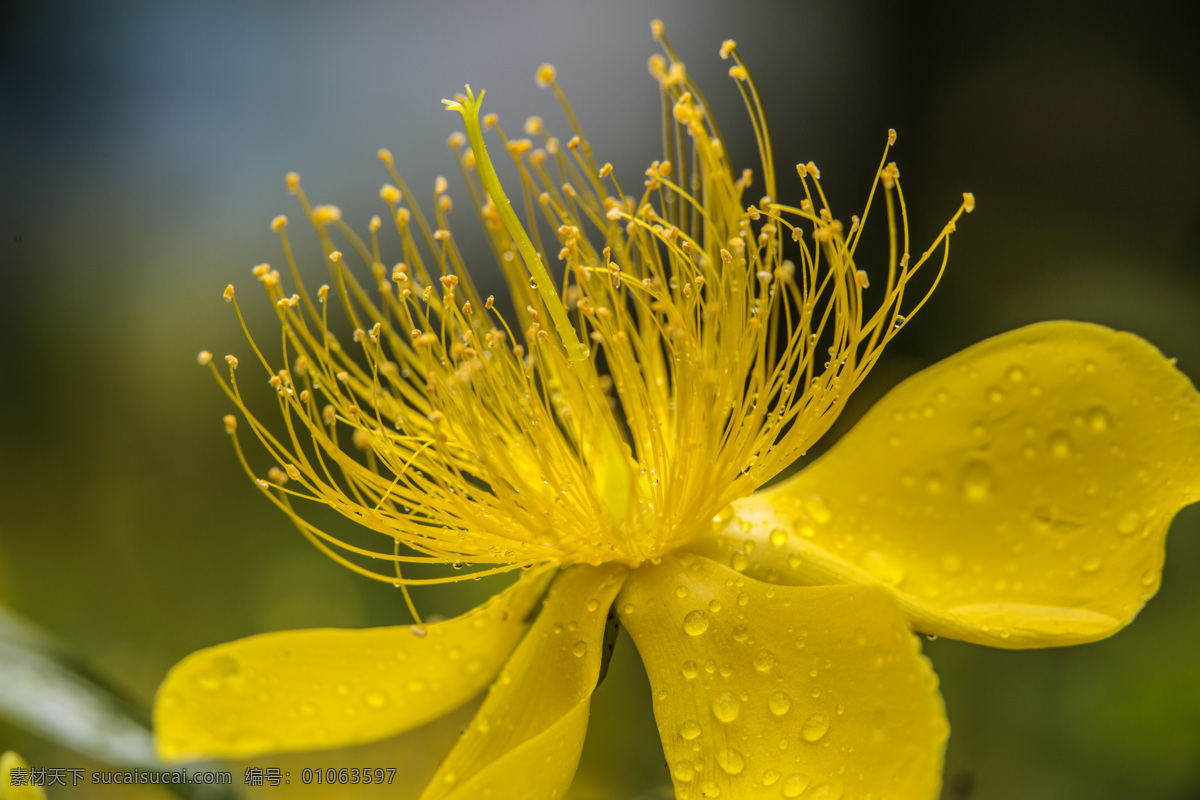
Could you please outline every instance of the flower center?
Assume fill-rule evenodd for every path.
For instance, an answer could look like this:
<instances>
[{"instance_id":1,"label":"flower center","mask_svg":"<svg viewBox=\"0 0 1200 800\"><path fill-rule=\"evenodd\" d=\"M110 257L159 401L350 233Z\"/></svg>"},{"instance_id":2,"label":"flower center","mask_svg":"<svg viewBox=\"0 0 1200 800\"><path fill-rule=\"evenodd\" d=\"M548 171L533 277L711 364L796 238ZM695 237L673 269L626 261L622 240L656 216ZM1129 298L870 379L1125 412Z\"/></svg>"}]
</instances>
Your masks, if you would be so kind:
<instances>
[{"instance_id":1,"label":"flower center","mask_svg":"<svg viewBox=\"0 0 1200 800\"><path fill-rule=\"evenodd\" d=\"M626 193L607 164L598 165L547 65L537 75L559 95L574 134L565 146L534 117L524 127L531 139L509 139L492 114L479 119L479 97L469 91L447 106L462 113L467 133L449 139L514 303L505 315L476 289L449 228L452 203L444 179L437 179L433 222L423 215L386 150L379 153L393 180L381 190L403 259L385 269L378 216L371 221L369 243L359 239L333 206L311 206L293 174L288 181L321 241L332 280L312 298L304 288L282 216L275 221L298 293L285 296L279 273L265 265L255 270L274 304L283 332L281 356L295 368L275 370L258 351L285 416L285 432L275 433L246 410L233 371L227 388L278 465L259 484L317 546L356 571L400 584L428 583L539 565L618 561L635 565L683 546L706 531L716 512L777 474L823 434L901 324L905 285L934 250L911 263L897 169L883 160L870 196L883 187L891 244L879 305L871 312L864 301L869 281L853 258L870 206L846 228L831 215L814 164L797 166L807 196L796 206L777 203L769 134L753 83L730 42L721 52L737 61L731 73L745 97L762 155L765 197L746 206L742 197L754 181L749 169L735 176L706 106L664 38L668 59L651 59L668 113L665 160L653 162L638 193ZM389 547L331 535L294 506L301 499L324 504L388 539ZM526 221L522 224L497 177L482 136L490 128L519 170ZM363 285L329 235L334 228L366 265L373 280ZM556 233L561 279L551 274L538 218ZM341 346L328 311L336 300L350 324L354 347ZM466 572L415 578L402 572L413 563L450 564Z\"/></svg>"}]
</instances>

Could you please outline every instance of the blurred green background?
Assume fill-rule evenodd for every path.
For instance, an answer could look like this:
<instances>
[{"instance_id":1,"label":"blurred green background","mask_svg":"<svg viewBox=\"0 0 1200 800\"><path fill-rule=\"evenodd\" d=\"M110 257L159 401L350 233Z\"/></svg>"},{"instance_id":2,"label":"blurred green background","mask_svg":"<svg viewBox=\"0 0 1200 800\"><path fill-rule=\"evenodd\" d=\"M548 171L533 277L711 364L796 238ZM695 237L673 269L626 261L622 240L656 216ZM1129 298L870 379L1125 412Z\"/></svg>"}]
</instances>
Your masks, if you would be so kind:
<instances>
[{"instance_id":1,"label":"blurred green background","mask_svg":"<svg viewBox=\"0 0 1200 800\"><path fill-rule=\"evenodd\" d=\"M443 142L457 123L438 103L470 81L513 133L530 113L565 131L552 97L532 82L537 64L554 62L600 158L630 184L658 153L660 109L645 58L656 49L647 22L658 16L715 107L737 165L757 166L740 100L716 51L724 38L735 38L763 92L780 165L815 160L838 217L860 210L889 127L900 132L897 149L916 243L931 239L968 189L979 205L954 238L950 271L925 311L908 325L833 434L902 376L992 334L1041 319L1079 319L1135 331L1200 378L1200 31L1179 4L1039 4L716 2L597 3L572 0L322 3L9 3L0 14L0 603L62 640L89 669L144 706L171 664L196 648L259 632L293 627L384 625L407 620L398 591L356 577L319 555L258 494L237 467L219 418L231 408L194 359L199 349L250 354L221 291L231 280L251 293L250 266L282 258L266 223L278 212L298 216L281 176L296 168L314 201L337 203L356 226L379 210L377 147L388 146L414 189L430 197L435 175L457 172ZM1003 652L942 640L925 645L942 679L952 729L947 766L950 798L1182 800L1200 795L1200 513L1191 508L1172 527L1163 588L1132 627L1104 643L1055 651ZM599 697L574 796L581 798L657 796L667 785L643 672L626 638ZM446 722L357 752L257 759L258 766L395 763L417 783L452 740L469 709ZM0 749L16 747L34 765L95 767L95 763L0 718ZM473 603L474 584L416 592L419 607L452 615ZM103 791L83 786L51 797L162 797L157 790ZM270 311L251 301L251 319L270 339ZM475 278L491 269L475 238ZM469 212L460 205L456 229L468 242Z\"/></svg>"}]
</instances>

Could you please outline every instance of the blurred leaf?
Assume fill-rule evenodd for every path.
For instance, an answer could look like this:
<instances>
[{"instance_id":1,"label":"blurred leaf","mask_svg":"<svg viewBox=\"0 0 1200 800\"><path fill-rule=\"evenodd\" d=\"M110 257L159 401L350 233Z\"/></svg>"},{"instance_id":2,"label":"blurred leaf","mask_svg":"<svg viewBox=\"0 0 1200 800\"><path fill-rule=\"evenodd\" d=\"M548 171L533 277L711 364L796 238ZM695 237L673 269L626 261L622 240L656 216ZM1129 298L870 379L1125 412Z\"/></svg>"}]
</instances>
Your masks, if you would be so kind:
<instances>
[{"instance_id":1,"label":"blurred leaf","mask_svg":"<svg viewBox=\"0 0 1200 800\"><path fill-rule=\"evenodd\" d=\"M0 687L0 715L20 726L65 747L114 766L160 770L164 767L155 757L148 715L93 675L50 639L0 607ZM232 787L181 784L168 787L183 797L207 800L222 800L238 796Z\"/></svg>"}]
</instances>

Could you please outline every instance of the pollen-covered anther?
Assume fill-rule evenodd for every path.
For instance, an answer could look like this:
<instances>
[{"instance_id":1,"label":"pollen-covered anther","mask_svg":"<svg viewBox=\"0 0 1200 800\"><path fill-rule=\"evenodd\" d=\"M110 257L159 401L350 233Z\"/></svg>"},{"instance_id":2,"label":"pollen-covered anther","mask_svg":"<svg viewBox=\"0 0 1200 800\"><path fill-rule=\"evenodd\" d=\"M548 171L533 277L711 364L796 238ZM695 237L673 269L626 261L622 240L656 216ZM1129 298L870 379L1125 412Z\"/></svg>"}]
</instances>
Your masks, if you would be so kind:
<instances>
[{"instance_id":1,"label":"pollen-covered anther","mask_svg":"<svg viewBox=\"0 0 1200 800\"><path fill-rule=\"evenodd\" d=\"M612 164L608 162L606 162L599 171L599 177L603 178L608 176L612 173L613 169Z\"/></svg>"},{"instance_id":2,"label":"pollen-covered anther","mask_svg":"<svg viewBox=\"0 0 1200 800\"><path fill-rule=\"evenodd\" d=\"M562 184L562 190L563 194L570 198L574 199L578 197L578 194L573 185L568 182Z\"/></svg>"},{"instance_id":3,"label":"pollen-covered anther","mask_svg":"<svg viewBox=\"0 0 1200 800\"><path fill-rule=\"evenodd\" d=\"M656 53L650 56L648 60L648 69L652 77L662 82L666 80L667 63L665 57L660 54Z\"/></svg>"},{"instance_id":4,"label":"pollen-covered anther","mask_svg":"<svg viewBox=\"0 0 1200 800\"><path fill-rule=\"evenodd\" d=\"M490 130L498 121L498 115L494 113L485 114L482 120L482 126L484 130Z\"/></svg>"},{"instance_id":5,"label":"pollen-covered anther","mask_svg":"<svg viewBox=\"0 0 1200 800\"><path fill-rule=\"evenodd\" d=\"M548 63L544 63L537 68L535 75L535 80L538 86L543 88L552 84L556 77L556 68L552 65Z\"/></svg>"},{"instance_id":6,"label":"pollen-covered anther","mask_svg":"<svg viewBox=\"0 0 1200 800\"><path fill-rule=\"evenodd\" d=\"M392 152L385 148L380 148L377 152L377 156L382 163L389 167L394 164L394 160Z\"/></svg>"},{"instance_id":7,"label":"pollen-covered anther","mask_svg":"<svg viewBox=\"0 0 1200 800\"><path fill-rule=\"evenodd\" d=\"M286 215L278 215L271 220L270 229L273 232L278 232L286 226L288 221Z\"/></svg>"},{"instance_id":8,"label":"pollen-covered anther","mask_svg":"<svg viewBox=\"0 0 1200 800\"><path fill-rule=\"evenodd\" d=\"M771 282L774 276L772 272L767 270L757 270L756 276L760 282L767 284Z\"/></svg>"},{"instance_id":9,"label":"pollen-covered anther","mask_svg":"<svg viewBox=\"0 0 1200 800\"><path fill-rule=\"evenodd\" d=\"M366 331L360 328L358 328L353 331L353 340L357 343L361 343L366 337Z\"/></svg>"},{"instance_id":10,"label":"pollen-covered anther","mask_svg":"<svg viewBox=\"0 0 1200 800\"><path fill-rule=\"evenodd\" d=\"M398 225L402 228L407 226L411 219L411 212L406 208L401 207L396 209L395 218Z\"/></svg>"},{"instance_id":11,"label":"pollen-covered anther","mask_svg":"<svg viewBox=\"0 0 1200 800\"><path fill-rule=\"evenodd\" d=\"M789 259L784 259L775 270L775 276L778 281L791 281L795 273L795 263Z\"/></svg>"},{"instance_id":12,"label":"pollen-covered anther","mask_svg":"<svg viewBox=\"0 0 1200 800\"><path fill-rule=\"evenodd\" d=\"M726 39L721 46L719 52L722 59L727 60L736 48L736 42L732 39Z\"/></svg>"},{"instance_id":13,"label":"pollen-covered anther","mask_svg":"<svg viewBox=\"0 0 1200 800\"><path fill-rule=\"evenodd\" d=\"M469 301L463 304L462 309L462 314L465 316L471 316L473 313L473 307ZM466 332L470 334L470 331Z\"/></svg>"},{"instance_id":14,"label":"pollen-covered anther","mask_svg":"<svg viewBox=\"0 0 1200 800\"><path fill-rule=\"evenodd\" d=\"M467 140L464 134L458 130L449 135L447 142L448 147L456 151L457 151L466 145Z\"/></svg>"},{"instance_id":15,"label":"pollen-covered anther","mask_svg":"<svg viewBox=\"0 0 1200 800\"><path fill-rule=\"evenodd\" d=\"M294 480L300 480L301 476L299 469L293 463L288 463L284 465L284 469L288 477Z\"/></svg>"},{"instance_id":16,"label":"pollen-covered anther","mask_svg":"<svg viewBox=\"0 0 1200 800\"><path fill-rule=\"evenodd\" d=\"M975 207L975 198L972 192L965 192L963 195L963 205L965 213L970 213L974 211Z\"/></svg>"},{"instance_id":17,"label":"pollen-covered anther","mask_svg":"<svg viewBox=\"0 0 1200 800\"><path fill-rule=\"evenodd\" d=\"M327 298L330 288L327 284L322 284L318 289L317 295L320 302L324 302Z\"/></svg>"},{"instance_id":18,"label":"pollen-covered anther","mask_svg":"<svg viewBox=\"0 0 1200 800\"><path fill-rule=\"evenodd\" d=\"M225 362L229 365L231 369L237 369L239 362L236 356L230 354L225 356Z\"/></svg>"},{"instance_id":19,"label":"pollen-covered anther","mask_svg":"<svg viewBox=\"0 0 1200 800\"><path fill-rule=\"evenodd\" d=\"M448 241L451 237L451 232L446 229L437 229L433 235L435 240L442 242Z\"/></svg>"},{"instance_id":20,"label":"pollen-covered anther","mask_svg":"<svg viewBox=\"0 0 1200 800\"><path fill-rule=\"evenodd\" d=\"M206 350L201 350L197 357L197 363L202 366L207 366L211 361L213 356L211 352Z\"/></svg>"},{"instance_id":21,"label":"pollen-covered anther","mask_svg":"<svg viewBox=\"0 0 1200 800\"><path fill-rule=\"evenodd\" d=\"M869 281L868 276L865 270L857 269L859 270L855 270L854 276L856 285L864 289L869 287Z\"/></svg>"},{"instance_id":22,"label":"pollen-covered anther","mask_svg":"<svg viewBox=\"0 0 1200 800\"><path fill-rule=\"evenodd\" d=\"M222 419L225 431L228 434L232 434L236 432L238 423L236 417L231 414L226 414Z\"/></svg>"},{"instance_id":23,"label":"pollen-covered anther","mask_svg":"<svg viewBox=\"0 0 1200 800\"><path fill-rule=\"evenodd\" d=\"M326 204L315 206L312 211L312 220L314 224L324 226L340 220L342 216L340 208L334 205Z\"/></svg>"},{"instance_id":24,"label":"pollen-covered anther","mask_svg":"<svg viewBox=\"0 0 1200 800\"><path fill-rule=\"evenodd\" d=\"M352 417L357 417L360 413L360 407L356 404L352 404L347 407L347 414Z\"/></svg>"},{"instance_id":25,"label":"pollen-covered anther","mask_svg":"<svg viewBox=\"0 0 1200 800\"><path fill-rule=\"evenodd\" d=\"M438 337L435 334L426 332L416 337L414 341L414 347L423 348L434 345L438 341Z\"/></svg>"},{"instance_id":26,"label":"pollen-covered anther","mask_svg":"<svg viewBox=\"0 0 1200 800\"><path fill-rule=\"evenodd\" d=\"M366 451L371 449L371 436L364 429L355 429L352 434L351 440L354 447L360 451Z\"/></svg>"},{"instance_id":27,"label":"pollen-covered anther","mask_svg":"<svg viewBox=\"0 0 1200 800\"><path fill-rule=\"evenodd\" d=\"M345 384L349 382L350 376L348 372L343 370L336 373L335 378L340 382Z\"/></svg>"},{"instance_id":28,"label":"pollen-covered anther","mask_svg":"<svg viewBox=\"0 0 1200 800\"><path fill-rule=\"evenodd\" d=\"M227 302L232 302L234 298L235 294L234 286L230 283L226 288L223 293L224 300Z\"/></svg>"},{"instance_id":29,"label":"pollen-covered anther","mask_svg":"<svg viewBox=\"0 0 1200 800\"><path fill-rule=\"evenodd\" d=\"M455 287L457 287L459 283L459 278L455 275L447 275L439 278L440 281L447 293L453 294Z\"/></svg>"},{"instance_id":30,"label":"pollen-covered anther","mask_svg":"<svg viewBox=\"0 0 1200 800\"><path fill-rule=\"evenodd\" d=\"M747 216L752 220L756 220L760 219L760 214L759 210L757 206L752 205L747 207L746 212Z\"/></svg>"},{"instance_id":31,"label":"pollen-covered anther","mask_svg":"<svg viewBox=\"0 0 1200 800\"><path fill-rule=\"evenodd\" d=\"M748 79L749 74L745 67L739 65L731 66L728 72L729 76L734 79L743 81Z\"/></svg>"},{"instance_id":32,"label":"pollen-covered anther","mask_svg":"<svg viewBox=\"0 0 1200 800\"><path fill-rule=\"evenodd\" d=\"M278 375L273 375L269 378L268 382L271 387L278 391L282 389L283 383L281 379Z\"/></svg>"},{"instance_id":33,"label":"pollen-covered anther","mask_svg":"<svg viewBox=\"0 0 1200 800\"><path fill-rule=\"evenodd\" d=\"M332 426L336 421L337 416L335 406L328 404L322 408L322 419L325 425Z\"/></svg>"},{"instance_id":34,"label":"pollen-covered anther","mask_svg":"<svg viewBox=\"0 0 1200 800\"><path fill-rule=\"evenodd\" d=\"M434 189L435 195L440 195L444 193L448 190L448 180L443 176L436 176L434 184Z\"/></svg>"},{"instance_id":35,"label":"pollen-covered anther","mask_svg":"<svg viewBox=\"0 0 1200 800\"><path fill-rule=\"evenodd\" d=\"M384 184L380 190L379 195L384 202L391 206L395 206L401 199L401 193L396 187L390 184Z\"/></svg>"},{"instance_id":36,"label":"pollen-covered anther","mask_svg":"<svg viewBox=\"0 0 1200 800\"><path fill-rule=\"evenodd\" d=\"M544 122L542 118L538 116L531 116L526 119L523 129L526 135L533 136L541 134L544 129Z\"/></svg>"},{"instance_id":37,"label":"pollen-covered anther","mask_svg":"<svg viewBox=\"0 0 1200 800\"><path fill-rule=\"evenodd\" d=\"M576 149L581 145L581 140L579 136L575 134L567 143L567 147L572 150Z\"/></svg>"},{"instance_id":38,"label":"pollen-covered anther","mask_svg":"<svg viewBox=\"0 0 1200 800\"><path fill-rule=\"evenodd\" d=\"M285 471L276 466L272 466L267 473L268 480L278 486L283 486L289 481L289 477Z\"/></svg>"},{"instance_id":39,"label":"pollen-covered anther","mask_svg":"<svg viewBox=\"0 0 1200 800\"><path fill-rule=\"evenodd\" d=\"M805 166L807 173L816 179L820 179L820 171L813 161L808 161Z\"/></svg>"},{"instance_id":40,"label":"pollen-covered anther","mask_svg":"<svg viewBox=\"0 0 1200 800\"><path fill-rule=\"evenodd\" d=\"M298 173L294 172L288 172L285 176L285 185L288 191L293 194L296 194L300 185L300 177Z\"/></svg>"},{"instance_id":41,"label":"pollen-covered anther","mask_svg":"<svg viewBox=\"0 0 1200 800\"><path fill-rule=\"evenodd\" d=\"M376 215L373 215L368 222L368 228L371 233L375 233L378 232L382 225L380 217Z\"/></svg>"}]
</instances>

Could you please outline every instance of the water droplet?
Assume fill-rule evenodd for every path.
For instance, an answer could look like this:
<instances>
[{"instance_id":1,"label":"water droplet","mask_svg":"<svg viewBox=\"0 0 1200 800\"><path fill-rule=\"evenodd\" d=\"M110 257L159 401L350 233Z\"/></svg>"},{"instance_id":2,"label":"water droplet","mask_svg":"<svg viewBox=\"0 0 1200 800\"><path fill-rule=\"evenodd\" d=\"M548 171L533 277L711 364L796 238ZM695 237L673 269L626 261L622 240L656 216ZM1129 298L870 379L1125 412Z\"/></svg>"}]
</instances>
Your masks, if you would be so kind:
<instances>
[{"instance_id":1,"label":"water droplet","mask_svg":"<svg viewBox=\"0 0 1200 800\"><path fill-rule=\"evenodd\" d=\"M1119 535L1124 536L1131 536L1139 531L1141 527L1141 515L1136 511L1128 511L1119 517L1116 523L1116 529Z\"/></svg>"},{"instance_id":2,"label":"water droplet","mask_svg":"<svg viewBox=\"0 0 1200 800\"><path fill-rule=\"evenodd\" d=\"M594 612L598 610L599 606L599 601L596 599L591 599L587 602L586 607L588 612Z\"/></svg>"},{"instance_id":3,"label":"water droplet","mask_svg":"<svg viewBox=\"0 0 1200 800\"><path fill-rule=\"evenodd\" d=\"M735 749L730 748L717 751L716 758L719 767L729 775L738 775L745 769L745 759L743 755Z\"/></svg>"},{"instance_id":4,"label":"water droplet","mask_svg":"<svg viewBox=\"0 0 1200 800\"><path fill-rule=\"evenodd\" d=\"M712 710L715 717L720 721L724 723L730 723L737 719L740 712L740 707L741 703L738 697L730 692L722 692L712 701Z\"/></svg>"},{"instance_id":5,"label":"water droplet","mask_svg":"<svg viewBox=\"0 0 1200 800\"><path fill-rule=\"evenodd\" d=\"M411 692L416 693L424 691L426 687L426 683L422 680L414 678L409 680L406 684L406 689Z\"/></svg>"},{"instance_id":6,"label":"water droplet","mask_svg":"<svg viewBox=\"0 0 1200 800\"><path fill-rule=\"evenodd\" d=\"M714 781L706 781L701 788L701 793L704 798L716 798L720 796L720 788Z\"/></svg>"},{"instance_id":7,"label":"water droplet","mask_svg":"<svg viewBox=\"0 0 1200 800\"><path fill-rule=\"evenodd\" d=\"M685 632L692 636L698 636L704 633L708 629L709 623L706 614L700 610L693 610L684 617L683 626Z\"/></svg>"},{"instance_id":8,"label":"water droplet","mask_svg":"<svg viewBox=\"0 0 1200 800\"><path fill-rule=\"evenodd\" d=\"M805 791L811 782L810 777L802 773L792 773L785 778L781 789L783 798L797 798Z\"/></svg>"},{"instance_id":9,"label":"water droplet","mask_svg":"<svg viewBox=\"0 0 1200 800\"><path fill-rule=\"evenodd\" d=\"M722 606L719 600L714 598L709 603L709 608L710 612L715 613L719 612Z\"/></svg>"},{"instance_id":10,"label":"water droplet","mask_svg":"<svg viewBox=\"0 0 1200 800\"><path fill-rule=\"evenodd\" d=\"M374 709L380 709L384 707L388 704L389 700L386 694L380 691L369 691L364 695L363 699L366 705Z\"/></svg>"},{"instance_id":11,"label":"water droplet","mask_svg":"<svg viewBox=\"0 0 1200 800\"><path fill-rule=\"evenodd\" d=\"M630 602L625 602L622 606L621 610L623 614L628 615L633 613L634 609L634 605Z\"/></svg>"},{"instance_id":12,"label":"water droplet","mask_svg":"<svg viewBox=\"0 0 1200 800\"><path fill-rule=\"evenodd\" d=\"M958 573L962 566L961 559L955 555L947 554L942 557L940 562L942 567L947 573L952 574Z\"/></svg>"},{"instance_id":13,"label":"water droplet","mask_svg":"<svg viewBox=\"0 0 1200 800\"><path fill-rule=\"evenodd\" d=\"M732 631L732 638L739 643L747 641L748 636L748 629L742 625L737 625Z\"/></svg>"},{"instance_id":14,"label":"water droplet","mask_svg":"<svg viewBox=\"0 0 1200 800\"><path fill-rule=\"evenodd\" d=\"M943 493L945 489L944 482L939 474L931 471L925 477L924 487L927 493L931 495L939 495Z\"/></svg>"},{"instance_id":15,"label":"water droplet","mask_svg":"<svg viewBox=\"0 0 1200 800\"><path fill-rule=\"evenodd\" d=\"M348 684L340 683L335 686L335 693L340 696L344 697L349 695L351 690Z\"/></svg>"},{"instance_id":16,"label":"water droplet","mask_svg":"<svg viewBox=\"0 0 1200 800\"><path fill-rule=\"evenodd\" d=\"M962 491L965 499L975 502L981 502L987 500L992 493L993 473L990 464L980 458L969 459L963 469L962 482Z\"/></svg>"},{"instance_id":17,"label":"water droplet","mask_svg":"<svg viewBox=\"0 0 1200 800\"><path fill-rule=\"evenodd\" d=\"M735 515L734 505L730 504L720 510L713 518L714 524L720 527L732 519Z\"/></svg>"},{"instance_id":18,"label":"water droplet","mask_svg":"<svg viewBox=\"0 0 1200 800\"><path fill-rule=\"evenodd\" d=\"M443 781L447 784L454 784L457 780L457 776L456 772L452 770L448 770L443 776Z\"/></svg>"},{"instance_id":19,"label":"water droplet","mask_svg":"<svg viewBox=\"0 0 1200 800\"><path fill-rule=\"evenodd\" d=\"M675 593L678 598L682 599L687 597L689 593L687 588L681 585L676 588Z\"/></svg>"},{"instance_id":20,"label":"water droplet","mask_svg":"<svg viewBox=\"0 0 1200 800\"><path fill-rule=\"evenodd\" d=\"M1023 382L1026 378L1027 374L1024 369L1018 366L1011 366L1007 372L1007 378L1011 381L1015 383Z\"/></svg>"},{"instance_id":21,"label":"water droplet","mask_svg":"<svg viewBox=\"0 0 1200 800\"><path fill-rule=\"evenodd\" d=\"M1048 445L1051 453L1054 457L1064 459L1070 457L1072 450L1072 443L1070 437L1065 431L1058 430L1051 433L1048 438Z\"/></svg>"},{"instance_id":22,"label":"water droplet","mask_svg":"<svg viewBox=\"0 0 1200 800\"><path fill-rule=\"evenodd\" d=\"M977 626L985 632L994 627L1011 626L1015 620L1019 620L1021 630L1033 634L1057 635L1068 629L1076 634L1089 636L1115 631L1120 625L1118 620L1103 614L1078 608L1023 604L980 604L950 608L948 613L966 623Z\"/></svg>"},{"instance_id":23,"label":"water droplet","mask_svg":"<svg viewBox=\"0 0 1200 800\"><path fill-rule=\"evenodd\" d=\"M840 782L834 781L822 783L813 788L812 792L806 797L806 800L839 800L843 796L844 788Z\"/></svg>"},{"instance_id":24,"label":"water droplet","mask_svg":"<svg viewBox=\"0 0 1200 800\"><path fill-rule=\"evenodd\" d=\"M826 524L832 519L832 513L825 501L819 495L813 495L805 501L804 506L810 517L819 524Z\"/></svg>"},{"instance_id":25,"label":"water droplet","mask_svg":"<svg viewBox=\"0 0 1200 800\"><path fill-rule=\"evenodd\" d=\"M571 651L575 657L582 657L586 655L587 651L587 644L583 641L576 641L573 645Z\"/></svg>"},{"instance_id":26,"label":"water droplet","mask_svg":"<svg viewBox=\"0 0 1200 800\"><path fill-rule=\"evenodd\" d=\"M679 732L684 739L690 741L699 737L702 732L702 727L696 720L686 720L681 726Z\"/></svg>"},{"instance_id":27,"label":"water droplet","mask_svg":"<svg viewBox=\"0 0 1200 800\"><path fill-rule=\"evenodd\" d=\"M672 769L672 774L675 779L684 782L690 782L695 777L695 770L691 761L684 760L676 763Z\"/></svg>"},{"instance_id":28,"label":"water droplet","mask_svg":"<svg viewBox=\"0 0 1200 800\"><path fill-rule=\"evenodd\" d=\"M734 570L741 572L748 568L750 561L749 557L744 552L736 551L731 555L731 565Z\"/></svg>"},{"instance_id":29,"label":"water droplet","mask_svg":"<svg viewBox=\"0 0 1200 800\"><path fill-rule=\"evenodd\" d=\"M748 594L743 592L738 594L737 599L737 605L742 607L746 606L749 602L749 598Z\"/></svg>"},{"instance_id":30,"label":"water droplet","mask_svg":"<svg viewBox=\"0 0 1200 800\"><path fill-rule=\"evenodd\" d=\"M761 781L764 787L768 787L777 783L782 776L780 772L774 769L768 769L762 774Z\"/></svg>"},{"instance_id":31,"label":"water droplet","mask_svg":"<svg viewBox=\"0 0 1200 800\"><path fill-rule=\"evenodd\" d=\"M1156 584L1158 580L1158 571L1152 569L1148 569L1143 572L1141 580L1142 584L1146 586L1152 586Z\"/></svg>"},{"instance_id":32,"label":"water droplet","mask_svg":"<svg viewBox=\"0 0 1200 800\"><path fill-rule=\"evenodd\" d=\"M830 725L829 719L826 716L819 714L813 714L806 718L802 724L800 735L807 742L816 742L825 736L829 729Z\"/></svg>"},{"instance_id":33,"label":"water droplet","mask_svg":"<svg viewBox=\"0 0 1200 800\"><path fill-rule=\"evenodd\" d=\"M788 537L787 531L780 528L775 528L770 532L769 537L771 545L777 548L781 548L787 543Z\"/></svg>"},{"instance_id":34,"label":"water droplet","mask_svg":"<svg viewBox=\"0 0 1200 800\"><path fill-rule=\"evenodd\" d=\"M1092 557L1085 560L1080 567L1081 571L1089 574L1097 572L1101 566L1101 562L1099 558L1095 557Z\"/></svg>"},{"instance_id":35,"label":"water droplet","mask_svg":"<svg viewBox=\"0 0 1200 800\"><path fill-rule=\"evenodd\" d=\"M1102 408L1097 406L1090 409L1087 413L1087 418L1088 424L1093 431L1099 433L1105 432L1110 426L1111 420L1107 412Z\"/></svg>"},{"instance_id":36,"label":"water droplet","mask_svg":"<svg viewBox=\"0 0 1200 800\"><path fill-rule=\"evenodd\" d=\"M997 387L992 387L987 390L986 396L990 403L996 404L1000 404L1004 402L1006 398L1005 392Z\"/></svg>"},{"instance_id":37,"label":"water droplet","mask_svg":"<svg viewBox=\"0 0 1200 800\"><path fill-rule=\"evenodd\" d=\"M769 672L773 667L775 663L775 656L770 650L761 650L753 657L753 664L755 669L760 672Z\"/></svg>"},{"instance_id":38,"label":"water droplet","mask_svg":"<svg viewBox=\"0 0 1200 800\"><path fill-rule=\"evenodd\" d=\"M776 716L781 716L787 713L791 707L791 699L784 691L779 691L772 694L768 700L768 704L771 712Z\"/></svg>"}]
</instances>

